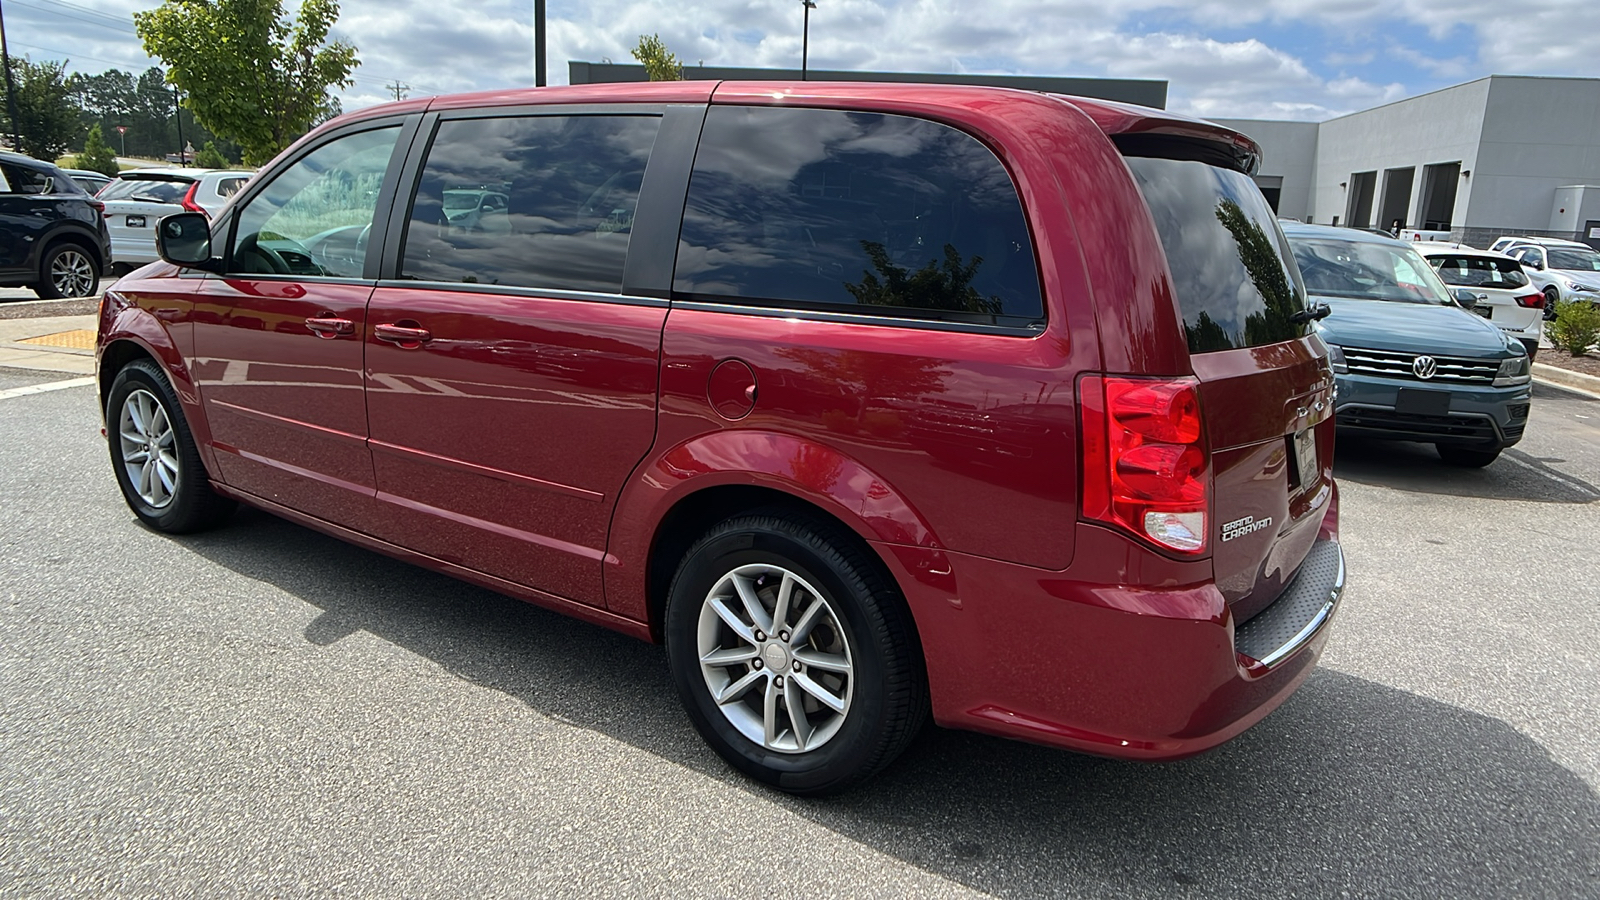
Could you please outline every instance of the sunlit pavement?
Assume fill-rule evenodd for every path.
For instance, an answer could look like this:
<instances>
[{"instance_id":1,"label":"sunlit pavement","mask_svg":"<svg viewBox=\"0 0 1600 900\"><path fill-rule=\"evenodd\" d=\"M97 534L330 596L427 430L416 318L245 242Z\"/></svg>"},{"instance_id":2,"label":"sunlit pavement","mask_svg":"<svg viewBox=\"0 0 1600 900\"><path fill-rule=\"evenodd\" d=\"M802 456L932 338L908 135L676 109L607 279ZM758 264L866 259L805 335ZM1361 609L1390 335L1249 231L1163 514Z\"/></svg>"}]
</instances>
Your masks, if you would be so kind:
<instances>
[{"instance_id":1,"label":"sunlit pavement","mask_svg":"<svg viewBox=\"0 0 1600 900\"><path fill-rule=\"evenodd\" d=\"M1445 469L1425 446L1341 442L1337 449L1350 582L1322 667L1287 704L1235 741L1199 758L1160 766L1107 761L980 736L933 730L877 781L846 797L804 802L757 787L731 772L699 741L676 704L662 650L323 537L265 514L244 511L219 531L176 539L143 530L123 505L112 480L91 386L7 396L9 390L62 382L62 374L0 368L0 697L0 896L172 895L587 896L1583 897L1600 896L1600 604L1600 403L1538 385L1527 439L1485 470Z\"/></svg>"}]
</instances>

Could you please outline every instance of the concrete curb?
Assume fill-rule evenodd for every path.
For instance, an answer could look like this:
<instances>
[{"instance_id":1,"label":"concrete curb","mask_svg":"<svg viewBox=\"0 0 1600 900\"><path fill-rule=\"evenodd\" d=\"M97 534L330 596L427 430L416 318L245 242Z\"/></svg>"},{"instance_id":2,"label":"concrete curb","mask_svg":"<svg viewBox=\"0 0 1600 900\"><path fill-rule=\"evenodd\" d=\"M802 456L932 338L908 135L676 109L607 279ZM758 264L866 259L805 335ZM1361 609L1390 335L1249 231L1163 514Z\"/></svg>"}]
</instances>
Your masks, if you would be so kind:
<instances>
[{"instance_id":1,"label":"concrete curb","mask_svg":"<svg viewBox=\"0 0 1600 900\"><path fill-rule=\"evenodd\" d=\"M1534 362L1532 366L1532 375L1538 381L1584 394L1594 399L1600 399L1600 377L1593 376L1545 364Z\"/></svg>"}]
</instances>

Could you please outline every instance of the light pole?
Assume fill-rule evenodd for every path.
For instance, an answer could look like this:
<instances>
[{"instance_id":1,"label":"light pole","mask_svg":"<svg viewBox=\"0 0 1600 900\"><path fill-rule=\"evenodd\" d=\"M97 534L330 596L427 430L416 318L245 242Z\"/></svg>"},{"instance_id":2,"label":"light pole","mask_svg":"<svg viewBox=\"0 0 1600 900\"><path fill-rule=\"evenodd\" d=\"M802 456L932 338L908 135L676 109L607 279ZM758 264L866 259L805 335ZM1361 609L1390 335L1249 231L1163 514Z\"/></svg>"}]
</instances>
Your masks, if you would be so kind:
<instances>
[{"instance_id":1,"label":"light pole","mask_svg":"<svg viewBox=\"0 0 1600 900\"><path fill-rule=\"evenodd\" d=\"M816 7L814 0L800 0L804 8L803 42L802 59L802 80L808 80L807 70L808 66L809 15L810 10Z\"/></svg>"},{"instance_id":2,"label":"light pole","mask_svg":"<svg viewBox=\"0 0 1600 900\"><path fill-rule=\"evenodd\" d=\"M546 17L545 0L534 0L535 86L541 87L546 86L546 37L545 33Z\"/></svg>"}]
</instances>

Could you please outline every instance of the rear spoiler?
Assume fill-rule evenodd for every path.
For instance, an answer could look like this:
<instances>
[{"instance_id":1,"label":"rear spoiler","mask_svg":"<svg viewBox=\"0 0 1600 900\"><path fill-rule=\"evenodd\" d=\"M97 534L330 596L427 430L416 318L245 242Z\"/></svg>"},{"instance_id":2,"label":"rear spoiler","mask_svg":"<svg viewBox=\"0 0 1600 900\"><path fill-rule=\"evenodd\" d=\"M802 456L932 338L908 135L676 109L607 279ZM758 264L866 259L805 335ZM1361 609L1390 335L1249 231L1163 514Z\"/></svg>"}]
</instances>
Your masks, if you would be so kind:
<instances>
[{"instance_id":1,"label":"rear spoiler","mask_svg":"<svg viewBox=\"0 0 1600 900\"><path fill-rule=\"evenodd\" d=\"M1103 100L1051 94L1055 98L1073 105L1089 116L1125 155L1197 161L1251 175L1259 170L1262 150L1254 140L1243 134L1207 121L1160 110Z\"/></svg>"}]
</instances>

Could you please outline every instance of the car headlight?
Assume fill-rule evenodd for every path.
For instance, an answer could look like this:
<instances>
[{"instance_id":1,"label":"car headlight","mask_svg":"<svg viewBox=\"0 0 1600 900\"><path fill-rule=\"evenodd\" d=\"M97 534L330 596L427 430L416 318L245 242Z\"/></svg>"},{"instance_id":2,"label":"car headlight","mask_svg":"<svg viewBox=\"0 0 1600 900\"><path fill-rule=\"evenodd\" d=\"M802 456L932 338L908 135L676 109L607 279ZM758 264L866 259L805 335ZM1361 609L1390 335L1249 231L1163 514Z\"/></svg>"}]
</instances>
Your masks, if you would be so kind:
<instances>
[{"instance_id":1,"label":"car headlight","mask_svg":"<svg viewBox=\"0 0 1600 900\"><path fill-rule=\"evenodd\" d=\"M1500 365L1493 383L1495 387L1513 386L1526 384L1531 381L1529 359L1526 354L1504 359Z\"/></svg>"},{"instance_id":2,"label":"car headlight","mask_svg":"<svg viewBox=\"0 0 1600 900\"><path fill-rule=\"evenodd\" d=\"M1569 289L1575 292L1593 293L1600 292L1600 288L1588 285L1582 283L1569 281L1567 285Z\"/></svg>"},{"instance_id":3,"label":"car headlight","mask_svg":"<svg viewBox=\"0 0 1600 900\"><path fill-rule=\"evenodd\" d=\"M1348 367L1341 347L1334 344L1326 344L1329 351L1329 361L1332 371L1336 374L1348 374Z\"/></svg>"}]
</instances>

